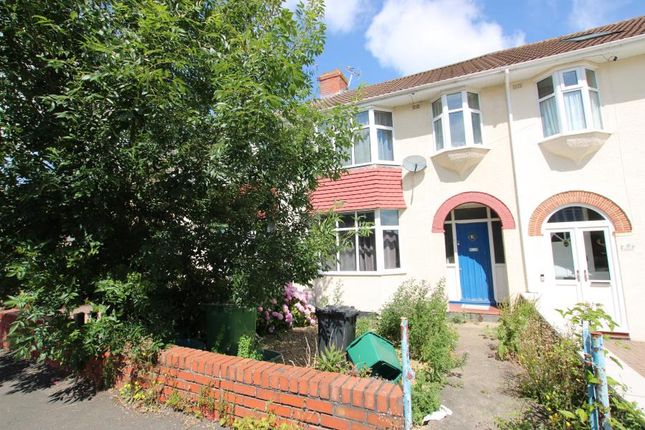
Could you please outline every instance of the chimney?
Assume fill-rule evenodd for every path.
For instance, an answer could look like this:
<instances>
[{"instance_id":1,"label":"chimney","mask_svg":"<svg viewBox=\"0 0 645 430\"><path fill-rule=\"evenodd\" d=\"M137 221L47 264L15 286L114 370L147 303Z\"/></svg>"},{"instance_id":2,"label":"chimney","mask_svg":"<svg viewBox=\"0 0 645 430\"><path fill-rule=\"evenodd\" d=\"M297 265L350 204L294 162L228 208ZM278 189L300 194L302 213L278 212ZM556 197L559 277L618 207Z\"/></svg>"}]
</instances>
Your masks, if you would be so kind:
<instances>
[{"instance_id":1,"label":"chimney","mask_svg":"<svg viewBox=\"0 0 645 430\"><path fill-rule=\"evenodd\" d=\"M338 69L333 70L333 71L325 73L318 77L320 93L320 98L325 98L333 96L347 90L348 82L344 74Z\"/></svg>"}]
</instances>

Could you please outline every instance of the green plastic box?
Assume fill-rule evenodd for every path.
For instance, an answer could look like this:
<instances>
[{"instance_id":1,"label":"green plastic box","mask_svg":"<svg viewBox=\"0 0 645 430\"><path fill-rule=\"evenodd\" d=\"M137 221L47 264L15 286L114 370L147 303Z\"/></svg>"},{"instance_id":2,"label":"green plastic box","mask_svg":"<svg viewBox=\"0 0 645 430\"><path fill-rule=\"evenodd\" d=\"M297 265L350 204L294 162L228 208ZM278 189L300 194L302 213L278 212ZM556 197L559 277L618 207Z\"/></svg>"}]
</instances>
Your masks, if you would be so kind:
<instances>
[{"instance_id":1,"label":"green plastic box","mask_svg":"<svg viewBox=\"0 0 645 430\"><path fill-rule=\"evenodd\" d=\"M385 379L396 381L401 375L402 371L402 367L393 344L386 339L372 332L367 332L356 339L347 347L346 351L351 362L355 364L359 369L367 367L371 369L374 375L379 376Z\"/></svg>"}]
</instances>

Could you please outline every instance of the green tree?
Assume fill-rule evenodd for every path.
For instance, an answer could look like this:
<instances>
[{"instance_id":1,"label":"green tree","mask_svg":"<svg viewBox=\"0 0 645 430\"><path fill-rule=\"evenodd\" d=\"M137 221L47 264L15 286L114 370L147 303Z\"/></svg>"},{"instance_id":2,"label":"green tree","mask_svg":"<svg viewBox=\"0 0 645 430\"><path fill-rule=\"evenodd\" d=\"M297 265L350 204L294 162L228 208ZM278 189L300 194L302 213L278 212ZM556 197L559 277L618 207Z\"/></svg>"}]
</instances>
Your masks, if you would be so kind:
<instances>
[{"instance_id":1,"label":"green tree","mask_svg":"<svg viewBox=\"0 0 645 430\"><path fill-rule=\"evenodd\" d=\"M99 0L5 0L0 2L0 153L0 300L11 294L10 304L23 310L13 335L21 353L37 347L46 358L77 362L109 349L116 351L133 338L151 334L167 338L194 323L198 302L221 301L252 305L269 296L275 296L286 281L306 282L316 276L324 247L308 199L319 177L337 177L342 170L342 149L348 147L355 133L347 109L317 110L312 103L312 65L324 46L323 1L303 3L294 13L282 7L280 0ZM88 302L104 317L79 328L69 317L69 311Z\"/></svg>"}]
</instances>

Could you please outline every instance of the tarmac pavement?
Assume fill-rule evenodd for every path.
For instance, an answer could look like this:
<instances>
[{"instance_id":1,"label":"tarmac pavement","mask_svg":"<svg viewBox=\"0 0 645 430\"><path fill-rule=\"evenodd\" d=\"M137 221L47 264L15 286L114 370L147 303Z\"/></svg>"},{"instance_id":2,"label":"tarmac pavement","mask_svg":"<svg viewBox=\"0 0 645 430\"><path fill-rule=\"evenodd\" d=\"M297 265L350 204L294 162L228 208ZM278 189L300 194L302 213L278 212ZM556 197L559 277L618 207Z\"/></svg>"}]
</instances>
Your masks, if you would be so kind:
<instances>
[{"instance_id":1,"label":"tarmac pavement","mask_svg":"<svg viewBox=\"0 0 645 430\"><path fill-rule=\"evenodd\" d=\"M17 430L109 430L131 429L142 430L218 429L224 429L213 422L200 421L191 416L163 409L157 412L141 412L131 408L126 408L119 403L113 390L96 392L90 385L63 376L43 366L38 366L22 361L16 361L5 351L0 351L0 416L2 420L2 428Z\"/></svg>"}]
</instances>

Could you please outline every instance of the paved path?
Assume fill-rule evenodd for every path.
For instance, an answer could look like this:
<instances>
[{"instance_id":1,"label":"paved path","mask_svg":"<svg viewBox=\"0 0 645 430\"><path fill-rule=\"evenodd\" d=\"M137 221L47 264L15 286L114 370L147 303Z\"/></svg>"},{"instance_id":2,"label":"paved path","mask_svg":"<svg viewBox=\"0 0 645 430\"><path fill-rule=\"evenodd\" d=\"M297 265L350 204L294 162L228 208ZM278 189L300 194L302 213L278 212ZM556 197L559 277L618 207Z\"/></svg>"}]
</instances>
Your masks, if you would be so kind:
<instances>
[{"instance_id":1,"label":"paved path","mask_svg":"<svg viewBox=\"0 0 645 430\"><path fill-rule=\"evenodd\" d=\"M70 379L64 379L59 375L44 368L13 361L5 352L0 351L0 415L3 428L9 429L34 430L115 430L126 429L149 430L212 429L222 429L215 424L199 421L190 416L168 411L143 413L124 407L118 403L111 391L95 392L87 385L75 383Z\"/></svg>"},{"instance_id":2,"label":"paved path","mask_svg":"<svg viewBox=\"0 0 645 430\"><path fill-rule=\"evenodd\" d=\"M427 429L473 430L495 429L495 417L509 417L519 413L526 406L526 402L515 395L512 391L513 379L522 369L510 362L496 360L495 355L497 341L494 338L494 330L496 323L480 323L468 322L457 326L459 334L459 341L456 351L459 354L467 353L466 363L462 369L456 369L455 375L449 378L449 384L442 390L442 403L454 413L440 421L428 423Z\"/></svg>"}]
</instances>

